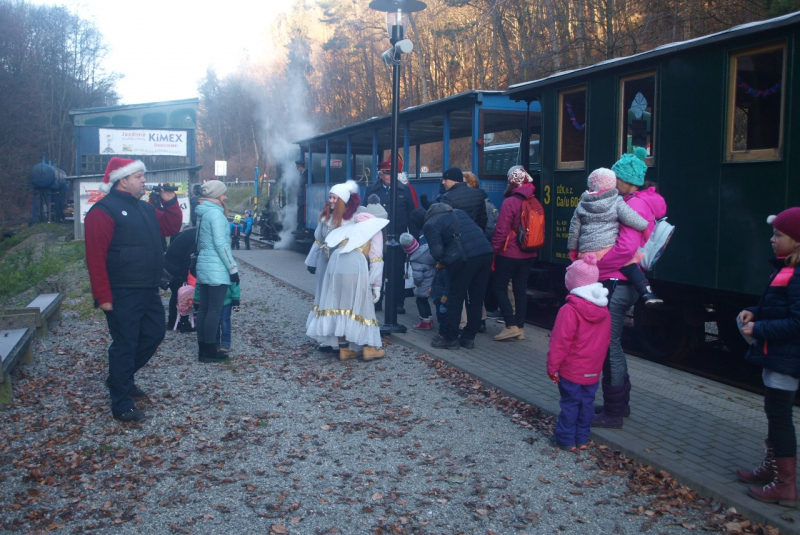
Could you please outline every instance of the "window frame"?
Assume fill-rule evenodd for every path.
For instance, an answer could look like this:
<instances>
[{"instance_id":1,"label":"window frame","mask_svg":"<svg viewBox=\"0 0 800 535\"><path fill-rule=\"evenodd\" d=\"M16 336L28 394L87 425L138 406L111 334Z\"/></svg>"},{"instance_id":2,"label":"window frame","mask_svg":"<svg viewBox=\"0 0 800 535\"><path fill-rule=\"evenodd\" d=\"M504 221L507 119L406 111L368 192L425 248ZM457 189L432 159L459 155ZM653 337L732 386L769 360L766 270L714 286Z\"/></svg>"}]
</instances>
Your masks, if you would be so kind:
<instances>
[{"instance_id":1,"label":"window frame","mask_svg":"<svg viewBox=\"0 0 800 535\"><path fill-rule=\"evenodd\" d=\"M619 123L619 135L618 158L627 153L627 123L626 119L627 111L625 108L625 83L630 81L642 79L650 77L654 78L653 102L649 104L652 110L651 114L650 137L651 154L646 157L645 162L648 166L654 166L656 158L656 125L658 118L658 111L657 107L658 97L658 79L657 68L630 75L619 77L619 113L618 117Z\"/></svg>"},{"instance_id":2,"label":"window frame","mask_svg":"<svg viewBox=\"0 0 800 535\"><path fill-rule=\"evenodd\" d=\"M786 117L786 95L788 45L786 39L778 42L729 52L728 69L728 91L726 107L725 157L726 163L782 160L784 151L784 133ZM780 122L778 136L778 146L774 148L747 150L733 150L734 138L736 102L738 60L744 56L750 56L777 50L782 50L782 61L780 105Z\"/></svg>"},{"instance_id":3,"label":"window frame","mask_svg":"<svg viewBox=\"0 0 800 535\"><path fill-rule=\"evenodd\" d=\"M559 110L557 119L558 123L558 138L556 169L562 170L585 169L587 147L586 149L588 122L588 85L585 84L580 86L559 90L558 95ZM585 108L585 125L583 131L583 159L574 161L562 161L562 145L563 139L564 111L564 96L580 92L584 92Z\"/></svg>"}]
</instances>

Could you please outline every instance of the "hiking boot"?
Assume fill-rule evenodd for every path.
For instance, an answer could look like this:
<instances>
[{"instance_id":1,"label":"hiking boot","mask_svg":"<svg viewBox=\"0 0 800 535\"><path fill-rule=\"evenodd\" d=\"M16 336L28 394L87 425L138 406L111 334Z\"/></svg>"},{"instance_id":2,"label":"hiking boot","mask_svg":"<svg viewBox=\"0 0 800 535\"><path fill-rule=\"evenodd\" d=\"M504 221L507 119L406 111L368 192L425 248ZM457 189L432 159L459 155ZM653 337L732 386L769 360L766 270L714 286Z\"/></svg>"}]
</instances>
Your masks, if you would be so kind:
<instances>
[{"instance_id":1,"label":"hiking boot","mask_svg":"<svg viewBox=\"0 0 800 535\"><path fill-rule=\"evenodd\" d=\"M458 350L460 345L458 339L449 340L439 334L432 339L431 346L435 348Z\"/></svg>"},{"instance_id":2,"label":"hiking boot","mask_svg":"<svg viewBox=\"0 0 800 535\"><path fill-rule=\"evenodd\" d=\"M764 459L760 465L751 470L740 468L736 470L737 477L740 481L751 484L758 484L765 485L774 480L777 475L776 468L774 461L774 450L768 438L765 442L765 455Z\"/></svg>"},{"instance_id":3,"label":"hiking boot","mask_svg":"<svg viewBox=\"0 0 800 535\"><path fill-rule=\"evenodd\" d=\"M339 346L339 359L342 361L353 359L358 357L359 353L355 351L350 350L349 347L345 347Z\"/></svg>"},{"instance_id":4,"label":"hiking boot","mask_svg":"<svg viewBox=\"0 0 800 535\"><path fill-rule=\"evenodd\" d=\"M365 346L363 350L362 357L363 355L363 360L368 361L384 357L385 355L385 350L383 349L371 346Z\"/></svg>"},{"instance_id":5,"label":"hiking boot","mask_svg":"<svg viewBox=\"0 0 800 535\"><path fill-rule=\"evenodd\" d=\"M458 342L460 346L465 348L466 349L474 349L475 345L473 339L470 339L460 338Z\"/></svg>"},{"instance_id":6,"label":"hiking boot","mask_svg":"<svg viewBox=\"0 0 800 535\"><path fill-rule=\"evenodd\" d=\"M432 317L426 318L421 317L419 323L412 327L416 330L431 330L433 327L433 322Z\"/></svg>"},{"instance_id":7,"label":"hiking boot","mask_svg":"<svg viewBox=\"0 0 800 535\"><path fill-rule=\"evenodd\" d=\"M129 393L129 397L133 399L138 399L143 398L147 396L146 392L144 391L136 385L134 383L134 385L130 392Z\"/></svg>"},{"instance_id":8,"label":"hiking boot","mask_svg":"<svg viewBox=\"0 0 800 535\"><path fill-rule=\"evenodd\" d=\"M493 337L494 341L499 341L511 338L516 338L520 335L519 328L515 326L508 326L504 328L505 329L498 334Z\"/></svg>"},{"instance_id":9,"label":"hiking boot","mask_svg":"<svg viewBox=\"0 0 800 535\"><path fill-rule=\"evenodd\" d=\"M127 423L137 423L143 421L147 418L146 414L141 410L134 407L128 411L124 412L120 414L112 414L115 419Z\"/></svg>"}]
</instances>

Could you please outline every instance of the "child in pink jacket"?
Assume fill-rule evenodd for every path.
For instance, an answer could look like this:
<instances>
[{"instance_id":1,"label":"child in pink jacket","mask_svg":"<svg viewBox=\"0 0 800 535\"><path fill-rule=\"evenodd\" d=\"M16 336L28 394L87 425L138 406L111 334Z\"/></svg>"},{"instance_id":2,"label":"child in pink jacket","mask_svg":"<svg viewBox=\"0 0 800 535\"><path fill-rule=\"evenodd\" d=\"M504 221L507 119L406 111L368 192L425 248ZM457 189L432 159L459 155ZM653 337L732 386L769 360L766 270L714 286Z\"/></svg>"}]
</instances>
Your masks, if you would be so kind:
<instances>
[{"instance_id":1,"label":"child in pink jacket","mask_svg":"<svg viewBox=\"0 0 800 535\"><path fill-rule=\"evenodd\" d=\"M570 293L558 313L551 335L547 359L547 374L559 386L561 411L550 441L559 448L575 452L586 449L594 413L593 404L603 364L610 342L611 317L607 308L609 291L598 282L597 258L591 253L567 267L565 278L566 287Z\"/></svg>"}]
</instances>

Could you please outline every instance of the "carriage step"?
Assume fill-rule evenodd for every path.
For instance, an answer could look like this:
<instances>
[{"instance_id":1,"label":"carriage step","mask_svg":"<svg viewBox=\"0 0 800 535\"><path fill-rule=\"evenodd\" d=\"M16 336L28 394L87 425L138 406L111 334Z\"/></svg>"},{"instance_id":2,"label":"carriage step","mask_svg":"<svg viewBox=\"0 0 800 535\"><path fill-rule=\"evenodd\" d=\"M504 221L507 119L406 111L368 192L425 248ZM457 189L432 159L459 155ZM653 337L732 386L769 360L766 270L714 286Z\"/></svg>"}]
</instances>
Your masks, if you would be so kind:
<instances>
[{"instance_id":1,"label":"carriage step","mask_svg":"<svg viewBox=\"0 0 800 535\"><path fill-rule=\"evenodd\" d=\"M527 289L526 292L528 299L533 300L546 300L553 299L557 296L552 292Z\"/></svg>"}]
</instances>

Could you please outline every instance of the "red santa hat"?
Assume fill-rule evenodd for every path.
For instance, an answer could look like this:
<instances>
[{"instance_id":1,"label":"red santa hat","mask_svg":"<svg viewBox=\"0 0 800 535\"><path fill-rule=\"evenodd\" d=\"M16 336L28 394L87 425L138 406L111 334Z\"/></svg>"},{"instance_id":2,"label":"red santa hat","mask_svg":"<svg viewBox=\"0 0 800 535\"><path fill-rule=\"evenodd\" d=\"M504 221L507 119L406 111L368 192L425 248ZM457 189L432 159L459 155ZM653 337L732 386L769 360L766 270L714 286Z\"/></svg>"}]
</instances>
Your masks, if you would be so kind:
<instances>
[{"instance_id":1,"label":"red santa hat","mask_svg":"<svg viewBox=\"0 0 800 535\"><path fill-rule=\"evenodd\" d=\"M114 157L109 162L104 177L103 182L99 188L103 193L109 193L115 182L121 179L140 171L145 172L146 170L144 163L142 161L122 158Z\"/></svg>"}]
</instances>

